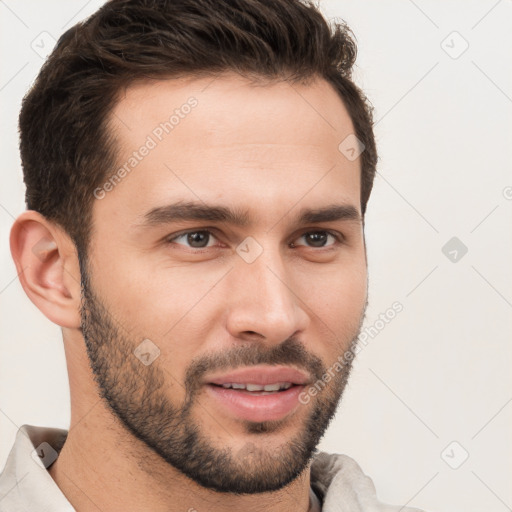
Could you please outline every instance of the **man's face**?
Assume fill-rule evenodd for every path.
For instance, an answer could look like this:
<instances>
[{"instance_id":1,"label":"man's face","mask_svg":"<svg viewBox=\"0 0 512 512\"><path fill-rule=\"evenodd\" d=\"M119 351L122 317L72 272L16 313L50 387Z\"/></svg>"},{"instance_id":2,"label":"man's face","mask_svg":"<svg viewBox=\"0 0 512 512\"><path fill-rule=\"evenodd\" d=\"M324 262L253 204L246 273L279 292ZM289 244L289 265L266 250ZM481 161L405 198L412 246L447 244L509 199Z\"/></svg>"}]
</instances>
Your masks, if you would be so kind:
<instances>
[{"instance_id":1,"label":"man's face","mask_svg":"<svg viewBox=\"0 0 512 512\"><path fill-rule=\"evenodd\" d=\"M89 248L82 311L82 330L94 374L102 395L123 426L173 466L203 486L226 492L250 493L277 490L293 480L303 471L336 409L350 371L350 362L332 372L332 366L356 342L366 306L367 273L360 204L360 161L344 157L337 146L354 131L348 113L332 88L323 80L307 86L285 83L255 86L230 73L215 79L170 80L134 85L125 91L113 111L111 127L120 150L116 178L94 194L92 243ZM319 392L308 400L299 400L300 394L316 383ZM198 216L213 206L225 209L207 218ZM176 203L198 203L199 208L169 208ZM222 215L227 211L237 211L239 223ZM326 217L312 216L329 207L337 207ZM184 218L194 210L197 218Z\"/></svg>"}]
</instances>

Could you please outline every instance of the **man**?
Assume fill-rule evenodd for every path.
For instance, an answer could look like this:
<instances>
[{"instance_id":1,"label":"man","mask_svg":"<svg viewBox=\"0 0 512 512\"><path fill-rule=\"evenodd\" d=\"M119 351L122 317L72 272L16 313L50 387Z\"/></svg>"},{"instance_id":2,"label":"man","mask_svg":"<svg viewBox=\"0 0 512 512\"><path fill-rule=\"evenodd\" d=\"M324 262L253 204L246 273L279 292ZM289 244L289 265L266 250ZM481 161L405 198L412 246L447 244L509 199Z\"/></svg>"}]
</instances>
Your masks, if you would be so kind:
<instances>
[{"instance_id":1,"label":"man","mask_svg":"<svg viewBox=\"0 0 512 512\"><path fill-rule=\"evenodd\" d=\"M347 26L330 27L314 6L294 0L111 0L83 24L78 24L62 36L23 103L20 119L21 150L28 210L18 217L11 230L11 249L25 293L50 320L62 327L71 391L71 426L66 430L23 425L0 479L0 511L182 511L267 510L277 512L418 510L379 503L372 481L350 457L315 451L336 409L348 379L367 302L367 268L363 220L377 161L370 106L350 78L356 49Z\"/></svg>"}]
</instances>

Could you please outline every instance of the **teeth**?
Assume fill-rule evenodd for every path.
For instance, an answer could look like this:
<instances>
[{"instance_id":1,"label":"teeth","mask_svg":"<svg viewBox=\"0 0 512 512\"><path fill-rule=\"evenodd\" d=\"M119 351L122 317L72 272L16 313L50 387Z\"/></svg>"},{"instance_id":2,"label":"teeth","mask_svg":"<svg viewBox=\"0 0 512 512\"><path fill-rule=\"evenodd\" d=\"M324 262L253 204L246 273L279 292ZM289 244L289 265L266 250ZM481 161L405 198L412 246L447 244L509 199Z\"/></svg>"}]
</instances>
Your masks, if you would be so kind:
<instances>
[{"instance_id":1,"label":"teeth","mask_svg":"<svg viewBox=\"0 0 512 512\"><path fill-rule=\"evenodd\" d=\"M245 387L247 390L248 391L260 391L264 390L264 386L253 384L246 384Z\"/></svg>"},{"instance_id":2,"label":"teeth","mask_svg":"<svg viewBox=\"0 0 512 512\"><path fill-rule=\"evenodd\" d=\"M280 383L270 384L264 386L255 384L231 383L226 383L222 384L222 387L228 389L235 389L246 390L252 392L260 391L271 392L276 392L280 390L286 390L290 388L292 384L288 382L284 382Z\"/></svg>"}]
</instances>

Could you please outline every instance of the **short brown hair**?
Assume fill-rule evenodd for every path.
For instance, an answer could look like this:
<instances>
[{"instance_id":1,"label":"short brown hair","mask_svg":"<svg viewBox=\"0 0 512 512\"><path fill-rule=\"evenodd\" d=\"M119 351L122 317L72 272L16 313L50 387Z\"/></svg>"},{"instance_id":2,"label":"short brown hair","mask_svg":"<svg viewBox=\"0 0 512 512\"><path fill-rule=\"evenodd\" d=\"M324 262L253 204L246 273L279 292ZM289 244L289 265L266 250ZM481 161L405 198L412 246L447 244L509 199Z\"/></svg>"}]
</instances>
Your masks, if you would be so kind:
<instances>
[{"instance_id":1,"label":"short brown hair","mask_svg":"<svg viewBox=\"0 0 512 512\"><path fill-rule=\"evenodd\" d=\"M328 23L312 3L305 0L110 0L85 21L77 24L63 34L23 101L19 119L21 156L26 187L27 208L35 210L61 226L70 235L80 252L88 247L95 189L116 165L116 145L108 128L109 116L120 90L136 80L147 78L170 78L189 75L215 75L224 71L234 71L250 77L304 83L316 76L326 79L339 94L351 117L357 137L366 147L361 156L361 208L364 215L374 180L377 154L373 131L372 108L364 94L350 79L356 56L356 46L351 32L344 22Z\"/></svg>"}]
</instances>

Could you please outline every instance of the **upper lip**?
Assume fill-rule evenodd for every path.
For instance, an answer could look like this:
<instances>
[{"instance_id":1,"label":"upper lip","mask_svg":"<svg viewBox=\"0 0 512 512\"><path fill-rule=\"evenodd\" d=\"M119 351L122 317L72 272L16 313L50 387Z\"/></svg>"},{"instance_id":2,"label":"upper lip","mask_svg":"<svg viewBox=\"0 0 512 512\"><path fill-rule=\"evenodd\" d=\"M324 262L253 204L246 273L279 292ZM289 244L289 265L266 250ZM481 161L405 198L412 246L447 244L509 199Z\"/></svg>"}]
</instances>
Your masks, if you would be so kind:
<instances>
[{"instance_id":1,"label":"upper lip","mask_svg":"<svg viewBox=\"0 0 512 512\"><path fill-rule=\"evenodd\" d=\"M271 384L287 382L297 385L306 385L310 380L307 374L295 368L283 366L266 366L256 366L241 368L222 375L216 375L206 380L211 384L221 385L230 383L247 384L254 384L263 386Z\"/></svg>"}]
</instances>

